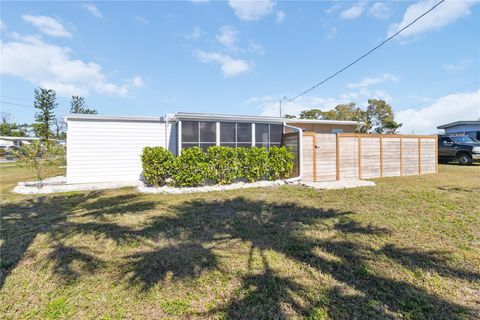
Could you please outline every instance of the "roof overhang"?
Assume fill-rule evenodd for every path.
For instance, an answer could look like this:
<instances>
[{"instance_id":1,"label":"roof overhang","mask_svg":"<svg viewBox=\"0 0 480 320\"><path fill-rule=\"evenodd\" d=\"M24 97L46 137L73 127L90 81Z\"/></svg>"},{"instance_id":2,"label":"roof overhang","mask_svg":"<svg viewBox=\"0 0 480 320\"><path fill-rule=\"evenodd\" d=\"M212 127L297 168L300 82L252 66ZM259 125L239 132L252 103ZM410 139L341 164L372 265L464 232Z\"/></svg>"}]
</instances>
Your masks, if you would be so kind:
<instances>
[{"instance_id":1,"label":"roof overhang","mask_svg":"<svg viewBox=\"0 0 480 320\"><path fill-rule=\"evenodd\" d=\"M294 123L303 124L321 124L340 125L362 125L366 124L364 122L354 121L333 120L324 120L304 119L285 119L286 123L291 124L296 124Z\"/></svg>"},{"instance_id":2,"label":"roof overhang","mask_svg":"<svg viewBox=\"0 0 480 320\"><path fill-rule=\"evenodd\" d=\"M232 121L267 123L283 123L292 124L299 123L335 125L363 125L363 122L351 121L327 120L297 119L293 119L278 117L259 116L239 115L216 114L202 113L193 113L179 112L174 115L160 116L114 116L102 115L80 114L71 114L64 116L64 121L131 121L148 122L181 121Z\"/></svg>"},{"instance_id":3,"label":"roof overhang","mask_svg":"<svg viewBox=\"0 0 480 320\"><path fill-rule=\"evenodd\" d=\"M480 121L477 121L474 120L470 121L458 121L442 125L438 126L437 125L437 129L443 129L455 126L462 125L480 125Z\"/></svg>"},{"instance_id":4,"label":"roof overhang","mask_svg":"<svg viewBox=\"0 0 480 320\"><path fill-rule=\"evenodd\" d=\"M274 122L281 123L285 122L285 119L280 117L253 116L241 115L212 114L204 113L190 113L180 112L175 114L175 120L194 120L217 121L234 121L257 122Z\"/></svg>"},{"instance_id":5,"label":"roof overhang","mask_svg":"<svg viewBox=\"0 0 480 320\"><path fill-rule=\"evenodd\" d=\"M143 121L152 122L165 121L165 117L159 116L115 116L101 115L79 114L70 114L63 117L65 121L79 120L102 121Z\"/></svg>"}]
</instances>

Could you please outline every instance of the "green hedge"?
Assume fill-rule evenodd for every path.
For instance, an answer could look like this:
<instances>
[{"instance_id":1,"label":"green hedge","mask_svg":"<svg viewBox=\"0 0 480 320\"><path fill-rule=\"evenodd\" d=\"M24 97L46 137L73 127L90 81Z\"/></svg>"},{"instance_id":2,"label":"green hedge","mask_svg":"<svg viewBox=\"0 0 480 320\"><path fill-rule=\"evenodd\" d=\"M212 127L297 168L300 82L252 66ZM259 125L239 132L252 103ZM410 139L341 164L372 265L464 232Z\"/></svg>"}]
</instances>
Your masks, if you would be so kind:
<instances>
[{"instance_id":1,"label":"green hedge","mask_svg":"<svg viewBox=\"0 0 480 320\"><path fill-rule=\"evenodd\" d=\"M176 185L181 187L190 186L192 187L202 185L205 183L207 177L208 169L208 164L206 154L198 147L191 147L193 148L183 149L181 155L175 158L174 165L174 171L172 177Z\"/></svg>"},{"instance_id":2,"label":"green hedge","mask_svg":"<svg viewBox=\"0 0 480 320\"><path fill-rule=\"evenodd\" d=\"M239 165L238 160L237 153L236 149L230 147L218 146L213 146L208 148L206 155L208 164L208 171L207 175L209 180L216 184L230 184L238 177L239 171Z\"/></svg>"},{"instance_id":3,"label":"green hedge","mask_svg":"<svg viewBox=\"0 0 480 320\"><path fill-rule=\"evenodd\" d=\"M269 148L268 156L267 175L269 180L273 180L282 179L288 178L291 173L293 169L293 164L294 154L285 147L280 147L274 146Z\"/></svg>"},{"instance_id":4,"label":"green hedge","mask_svg":"<svg viewBox=\"0 0 480 320\"><path fill-rule=\"evenodd\" d=\"M145 147L141 156L142 165L143 171L143 175L146 181L150 184L154 186L160 186L165 184L166 180L171 176L173 167L173 163L175 158L173 154L168 150L162 147Z\"/></svg>"},{"instance_id":5,"label":"green hedge","mask_svg":"<svg viewBox=\"0 0 480 320\"><path fill-rule=\"evenodd\" d=\"M288 178L293 168L293 161L294 155L285 147L271 147L269 151L264 148L257 147L247 148L235 148L220 146L211 146L205 153L198 147L183 149L181 155L175 158L171 152L161 147L146 147L143 151L142 157L143 175L148 183L155 186L165 185L169 177L176 186L186 187L199 186L207 184L231 184L239 178L243 178L249 182L267 179L272 180Z\"/></svg>"}]
</instances>

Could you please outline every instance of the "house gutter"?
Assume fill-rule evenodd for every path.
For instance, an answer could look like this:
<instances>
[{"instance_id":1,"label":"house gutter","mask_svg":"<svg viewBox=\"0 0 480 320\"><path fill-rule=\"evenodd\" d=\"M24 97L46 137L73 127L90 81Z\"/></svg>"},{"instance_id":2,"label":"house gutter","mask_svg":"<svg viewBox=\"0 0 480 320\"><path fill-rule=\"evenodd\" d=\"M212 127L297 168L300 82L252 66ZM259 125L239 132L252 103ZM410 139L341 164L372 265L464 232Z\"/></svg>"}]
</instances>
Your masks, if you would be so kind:
<instances>
[{"instance_id":1,"label":"house gutter","mask_svg":"<svg viewBox=\"0 0 480 320\"><path fill-rule=\"evenodd\" d=\"M301 128L296 127L289 125L287 125L284 121L283 125L296 131L298 131L299 135L298 157L299 161L299 174L297 177L293 177L285 180L289 183L291 182L295 182L300 181L303 174L303 132Z\"/></svg>"}]
</instances>

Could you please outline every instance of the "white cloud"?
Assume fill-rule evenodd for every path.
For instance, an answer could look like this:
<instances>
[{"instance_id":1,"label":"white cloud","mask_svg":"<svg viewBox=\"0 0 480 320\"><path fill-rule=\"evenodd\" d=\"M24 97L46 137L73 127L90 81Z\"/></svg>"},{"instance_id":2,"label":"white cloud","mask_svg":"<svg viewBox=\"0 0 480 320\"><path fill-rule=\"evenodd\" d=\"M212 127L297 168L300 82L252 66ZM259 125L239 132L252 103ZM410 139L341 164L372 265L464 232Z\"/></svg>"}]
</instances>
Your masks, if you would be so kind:
<instances>
[{"instance_id":1,"label":"white cloud","mask_svg":"<svg viewBox=\"0 0 480 320\"><path fill-rule=\"evenodd\" d=\"M331 98L332 97L301 97L293 102L282 101L282 114L299 115L301 111L316 108L325 111L332 109L339 104L352 102L350 97ZM279 116L279 107L280 109L279 100L279 96L275 97L270 96L256 97L250 97L245 103L249 108L254 107L259 108L260 110L259 114L263 116Z\"/></svg>"},{"instance_id":2,"label":"white cloud","mask_svg":"<svg viewBox=\"0 0 480 320\"><path fill-rule=\"evenodd\" d=\"M238 32L235 28L228 26L222 26L219 30L219 34L217 34L216 39L219 43L229 48L234 48L236 44L238 41Z\"/></svg>"},{"instance_id":3,"label":"white cloud","mask_svg":"<svg viewBox=\"0 0 480 320\"><path fill-rule=\"evenodd\" d=\"M215 52L207 52L198 50L196 53L197 58L201 61L207 63L205 62L210 62L214 61L220 64L222 72L225 77L231 77L242 74L248 72L252 69L252 65L248 62L244 60L239 59L235 59L228 55Z\"/></svg>"},{"instance_id":4,"label":"white cloud","mask_svg":"<svg viewBox=\"0 0 480 320\"><path fill-rule=\"evenodd\" d=\"M86 62L72 57L73 52L70 48L57 46L43 42L40 38L32 36L21 36L15 33L10 33L13 40L0 43L0 49L2 53L0 60L0 73L7 75L16 76L27 80L36 85L50 88L56 90L59 95L64 96L69 96L75 94L87 95L92 91L103 94L122 96L128 96L131 86L138 86L143 83L140 77L136 78L130 82L128 81L122 84L116 84L109 81L103 71L101 66L93 62Z\"/></svg>"},{"instance_id":5,"label":"white cloud","mask_svg":"<svg viewBox=\"0 0 480 320\"><path fill-rule=\"evenodd\" d=\"M380 83L390 81L394 81L392 82L398 81L398 77L394 75L386 73L382 75L375 77L368 77L357 83L351 83L347 85L347 88L353 89L354 88L366 88Z\"/></svg>"},{"instance_id":6,"label":"white cloud","mask_svg":"<svg viewBox=\"0 0 480 320\"><path fill-rule=\"evenodd\" d=\"M369 14L375 18L378 19L383 20L388 20L391 14L391 7L387 4L383 2L375 2L369 10Z\"/></svg>"},{"instance_id":7,"label":"white cloud","mask_svg":"<svg viewBox=\"0 0 480 320\"><path fill-rule=\"evenodd\" d=\"M134 15L136 16L133 16L134 19L141 23L145 25L150 23L150 22L146 17L142 16Z\"/></svg>"},{"instance_id":8,"label":"white cloud","mask_svg":"<svg viewBox=\"0 0 480 320\"><path fill-rule=\"evenodd\" d=\"M262 55L265 54L265 48L260 44L253 41L250 41L249 44L248 49L247 51L251 53Z\"/></svg>"},{"instance_id":9,"label":"white cloud","mask_svg":"<svg viewBox=\"0 0 480 320\"><path fill-rule=\"evenodd\" d=\"M0 31L3 31L7 29L7 27L5 23L1 20L0 21Z\"/></svg>"},{"instance_id":10,"label":"white cloud","mask_svg":"<svg viewBox=\"0 0 480 320\"><path fill-rule=\"evenodd\" d=\"M437 100L429 106L421 109L408 109L400 111L396 113L396 121L403 124L400 131L403 133L430 134L438 132L437 126L457 120L475 120L479 118L480 112L480 90L471 92L454 94L445 96Z\"/></svg>"},{"instance_id":11,"label":"white cloud","mask_svg":"<svg viewBox=\"0 0 480 320\"><path fill-rule=\"evenodd\" d=\"M331 6L323 12L325 12L327 14L331 14L336 12L340 10L342 6L340 6L342 5L338 3L336 4L335 4Z\"/></svg>"},{"instance_id":12,"label":"white cloud","mask_svg":"<svg viewBox=\"0 0 480 320\"><path fill-rule=\"evenodd\" d=\"M85 4L82 4L82 7L86 9L89 13L98 18L103 18L103 14L100 11L95 5L87 3L83 3Z\"/></svg>"},{"instance_id":13,"label":"white cloud","mask_svg":"<svg viewBox=\"0 0 480 320\"><path fill-rule=\"evenodd\" d=\"M438 30L459 19L470 14L469 8L479 2L473 1L445 1L428 14L419 20L414 24L399 34L399 37L405 38L419 35L426 32ZM388 32L389 37L435 5L438 1L434 0L426 0L410 5L405 12L402 21L398 23L390 24Z\"/></svg>"},{"instance_id":14,"label":"white cloud","mask_svg":"<svg viewBox=\"0 0 480 320\"><path fill-rule=\"evenodd\" d=\"M340 17L343 19L355 19L361 16L365 8L365 3L361 2L358 2L351 7L345 10L344 10L340 13Z\"/></svg>"},{"instance_id":15,"label":"white cloud","mask_svg":"<svg viewBox=\"0 0 480 320\"><path fill-rule=\"evenodd\" d=\"M143 83L144 85L142 78L139 76L134 77L131 81L132 85L137 88L143 87Z\"/></svg>"},{"instance_id":16,"label":"white cloud","mask_svg":"<svg viewBox=\"0 0 480 320\"><path fill-rule=\"evenodd\" d=\"M284 22L286 15L284 11L282 10L278 10L275 15L275 22L278 24L280 24Z\"/></svg>"},{"instance_id":17,"label":"white cloud","mask_svg":"<svg viewBox=\"0 0 480 320\"><path fill-rule=\"evenodd\" d=\"M472 60L463 60L459 62L452 64L444 64L443 63L442 68L448 71L460 71L464 69L471 63L472 63Z\"/></svg>"},{"instance_id":18,"label":"white cloud","mask_svg":"<svg viewBox=\"0 0 480 320\"><path fill-rule=\"evenodd\" d=\"M234 11L238 18L245 21L253 21L258 20L268 15L272 12L275 5L275 2L271 0L229 0L229 5Z\"/></svg>"},{"instance_id":19,"label":"white cloud","mask_svg":"<svg viewBox=\"0 0 480 320\"><path fill-rule=\"evenodd\" d=\"M203 30L196 26L195 25L191 33L184 36L188 39L195 40L196 40L204 36L205 34L205 32Z\"/></svg>"},{"instance_id":20,"label":"white cloud","mask_svg":"<svg viewBox=\"0 0 480 320\"><path fill-rule=\"evenodd\" d=\"M31 24L35 27L41 32L50 36L55 37L71 37L72 35L64 28L62 24L55 19L47 16L22 15L23 20Z\"/></svg>"},{"instance_id":21,"label":"white cloud","mask_svg":"<svg viewBox=\"0 0 480 320\"><path fill-rule=\"evenodd\" d=\"M331 39L335 38L338 32L337 28L335 27L331 27L327 34L327 39Z\"/></svg>"}]
</instances>

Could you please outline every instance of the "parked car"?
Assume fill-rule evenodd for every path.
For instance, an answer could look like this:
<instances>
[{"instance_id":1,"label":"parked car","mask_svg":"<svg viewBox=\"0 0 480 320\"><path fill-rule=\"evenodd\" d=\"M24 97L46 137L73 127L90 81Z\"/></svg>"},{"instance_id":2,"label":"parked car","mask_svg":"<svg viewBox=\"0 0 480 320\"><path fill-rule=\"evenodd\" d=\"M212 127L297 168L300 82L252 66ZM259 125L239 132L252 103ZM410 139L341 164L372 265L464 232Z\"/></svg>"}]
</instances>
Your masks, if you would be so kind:
<instances>
[{"instance_id":1,"label":"parked car","mask_svg":"<svg viewBox=\"0 0 480 320\"><path fill-rule=\"evenodd\" d=\"M438 155L439 161L443 162L450 161L458 161L462 165L470 165L476 160L480 160L480 142L471 138L467 135L457 135L451 134L449 135L443 135L439 136L438 145Z\"/></svg>"}]
</instances>

